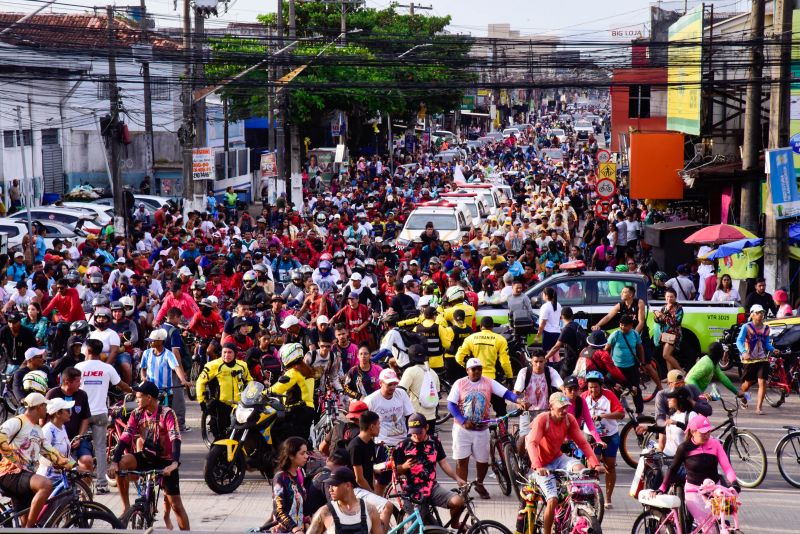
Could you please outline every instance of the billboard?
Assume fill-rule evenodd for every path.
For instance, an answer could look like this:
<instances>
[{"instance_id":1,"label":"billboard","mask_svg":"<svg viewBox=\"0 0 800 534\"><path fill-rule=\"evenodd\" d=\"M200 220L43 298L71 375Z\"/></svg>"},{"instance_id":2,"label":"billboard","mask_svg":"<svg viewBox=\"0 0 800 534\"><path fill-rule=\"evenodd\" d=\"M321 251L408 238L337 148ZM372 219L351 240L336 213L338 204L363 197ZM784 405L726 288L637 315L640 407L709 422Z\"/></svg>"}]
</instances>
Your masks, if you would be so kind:
<instances>
[{"instance_id":1,"label":"billboard","mask_svg":"<svg viewBox=\"0 0 800 534\"><path fill-rule=\"evenodd\" d=\"M694 135L700 135L701 78L702 74L701 64L703 27L703 6L701 3L669 27L668 38L668 77L667 100L667 129Z\"/></svg>"},{"instance_id":2,"label":"billboard","mask_svg":"<svg viewBox=\"0 0 800 534\"><path fill-rule=\"evenodd\" d=\"M634 199L665 199L674 200L683 198L684 184L680 174L684 165L684 135L676 132L658 133L633 132L630 137L630 197Z\"/></svg>"},{"instance_id":3,"label":"billboard","mask_svg":"<svg viewBox=\"0 0 800 534\"><path fill-rule=\"evenodd\" d=\"M216 180L215 155L215 149L206 147L207 148L194 148L192 157L193 167L193 180Z\"/></svg>"}]
</instances>

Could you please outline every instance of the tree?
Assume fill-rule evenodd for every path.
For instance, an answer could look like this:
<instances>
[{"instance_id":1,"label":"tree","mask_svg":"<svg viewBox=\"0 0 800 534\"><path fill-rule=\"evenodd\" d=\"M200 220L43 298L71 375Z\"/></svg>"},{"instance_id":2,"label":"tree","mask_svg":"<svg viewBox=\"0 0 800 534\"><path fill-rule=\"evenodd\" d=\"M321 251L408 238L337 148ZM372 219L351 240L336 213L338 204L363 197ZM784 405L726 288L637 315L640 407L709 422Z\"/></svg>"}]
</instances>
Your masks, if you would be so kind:
<instances>
[{"instance_id":1,"label":"tree","mask_svg":"<svg viewBox=\"0 0 800 534\"><path fill-rule=\"evenodd\" d=\"M362 7L351 10L347 16L347 29L361 31L347 35L347 45L326 46L340 35L340 10L336 5L313 2L296 3L297 37L318 39L302 42L279 62L288 69L305 64L310 65L284 89L289 92L290 120L306 127L322 124L332 110L342 110L349 116L351 147L359 148L361 126L381 112L410 121L423 105L428 113L447 112L459 106L463 91L446 87L448 81L467 81L475 79L473 72L451 66L458 60L466 60L471 43L468 39L443 33L451 18L401 15L392 8L380 10ZM265 58L268 54L266 42L228 36L212 42L213 61L206 71L210 80L220 80L242 71ZM229 99L230 117L237 119L266 114L268 75L265 67L226 87L222 95ZM275 14L259 16L259 21L269 27L275 27ZM414 88L415 83L437 82L441 87L435 90ZM375 88L362 86L375 83ZM289 43L284 39L280 47Z\"/></svg>"}]
</instances>

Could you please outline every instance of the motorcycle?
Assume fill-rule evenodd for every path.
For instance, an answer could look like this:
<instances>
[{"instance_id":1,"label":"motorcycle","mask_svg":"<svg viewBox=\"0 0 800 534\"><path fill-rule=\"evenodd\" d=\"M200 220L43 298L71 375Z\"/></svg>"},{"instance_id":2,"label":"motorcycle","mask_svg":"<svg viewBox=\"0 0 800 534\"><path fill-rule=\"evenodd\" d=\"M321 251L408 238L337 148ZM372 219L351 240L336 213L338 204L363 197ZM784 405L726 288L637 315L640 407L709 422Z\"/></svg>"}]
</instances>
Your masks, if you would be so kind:
<instances>
[{"instance_id":1,"label":"motorcycle","mask_svg":"<svg viewBox=\"0 0 800 534\"><path fill-rule=\"evenodd\" d=\"M215 441L208 452L204 466L204 479L209 488L217 494L228 494L236 490L242 483L247 471L259 471L266 479L273 479L277 465L278 445L283 440L274 435L277 422L282 421L285 416L285 408L281 400L275 396L271 396L263 384L258 382L249 382L242 392L240 400L233 412L232 432L228 438Z\"/></svg>"},{"instance_id":2,"label":"motorcycle","mask_svg":"<svg viewBox=\"0 0 800 534\"><path fill-rule=\"evenodd\" d=\"M739 352L736 343L738 337L741 329L741 325L732 325L729 329L725 329L720 340L724 350L723 355L719 362L720 367L724 372L736 366L738 370L739 377L742 376L743 369Z\"/></svg>"}]
</instances>

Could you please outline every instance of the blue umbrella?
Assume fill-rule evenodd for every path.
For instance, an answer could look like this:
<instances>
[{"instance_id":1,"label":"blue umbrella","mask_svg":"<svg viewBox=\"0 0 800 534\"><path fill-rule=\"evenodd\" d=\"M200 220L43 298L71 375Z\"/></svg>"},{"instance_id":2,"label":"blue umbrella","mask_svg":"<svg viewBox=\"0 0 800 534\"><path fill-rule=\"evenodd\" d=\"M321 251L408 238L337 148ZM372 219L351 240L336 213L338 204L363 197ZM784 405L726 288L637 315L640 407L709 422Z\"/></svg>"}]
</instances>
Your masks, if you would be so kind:
<instances>
[{"instance_id":1,"label":"blue umbrella","mask_svg":"<svg viewBox=\"0 0 800 534\"><path fill-rule=\"evenodd\" d=\"M746 238L739 240L719 245L716 251L708 256L707 259L716 259L728 257L741 252L746 248L762 245L763 239L759 238Z\"/></svg>"},{"instance_id":2,"label":"blue umbrella","mask_svg":"<svg viewBox=\"0 0 800 534\"><path fill-rule=\"evenodd\" d=\"M788 235L790 244L794 244L800 241L800 223L795 223L790 225L788 231Z\"/></svg>"}]
</instances>

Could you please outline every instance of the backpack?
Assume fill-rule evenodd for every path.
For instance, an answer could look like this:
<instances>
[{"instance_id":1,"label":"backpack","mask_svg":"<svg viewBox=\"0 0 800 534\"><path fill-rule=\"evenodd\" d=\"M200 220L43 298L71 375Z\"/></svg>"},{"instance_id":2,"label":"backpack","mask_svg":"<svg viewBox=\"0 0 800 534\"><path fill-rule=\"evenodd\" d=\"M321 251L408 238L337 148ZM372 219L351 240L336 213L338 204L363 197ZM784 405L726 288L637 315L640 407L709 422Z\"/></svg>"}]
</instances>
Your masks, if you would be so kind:
<instances>
[{"instance_id":1,"label":"backpack","mask_svg":"<svg viewBox=\"0 0 800 534\"><path fill-rule=\"evenodd\" d=\"M425 337L418 333L407 330L401 328L397 328L397 330L400 334L402 340L405 345L406 351L412 345L418 344L424 346L427 350L428 343Z\"/></svg>"},{"instance_id":2,"label":"backpack","mask_svg":"<svg viewBox=\"0 0 800 534\"><path fill-rule=\"evenodd\" d=\"M552 368L546 364L544 373L546 385L548 393L547 392L548 398L554 391L552 384L552 379L550 374ZM526 369L526 374L524 384L523 391L525 391L529 385L532 374L532 365L529 363Z\"/></svg>"},{"instance_id":3,"label":"backpack","mask_svg":"<svg viewBox=\"0 0 800 534\"><path fill-rule=\"evenodd\" d=\"M418 394L419 403L421 407L431 409L439 405L439 397L438 392L435 386L435 382L433 378L433 371L426 365L422 382Z\"/></svg>"}]
</instances>

